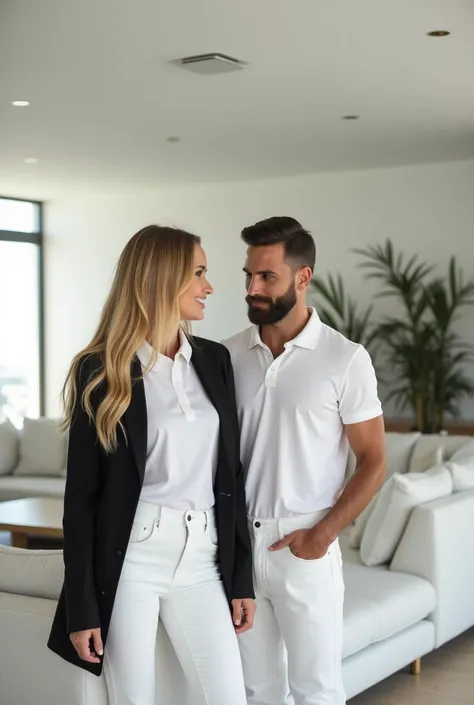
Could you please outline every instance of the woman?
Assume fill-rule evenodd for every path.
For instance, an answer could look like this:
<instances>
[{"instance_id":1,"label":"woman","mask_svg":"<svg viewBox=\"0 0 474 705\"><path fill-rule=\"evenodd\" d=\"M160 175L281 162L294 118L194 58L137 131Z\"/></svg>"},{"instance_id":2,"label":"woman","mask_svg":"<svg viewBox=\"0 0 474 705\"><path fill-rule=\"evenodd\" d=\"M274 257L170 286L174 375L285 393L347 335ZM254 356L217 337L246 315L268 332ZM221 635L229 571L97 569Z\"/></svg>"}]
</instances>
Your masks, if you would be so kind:
<instances>
[{"instance_id":1,"label":"woman","mask_svg":"<svg viewBox=\"0 0 474 705\"><path fill-rule=\"evenodd\" d=\"M69 448L63 524L65 579L48 645L51 649L70 662L100 676L103 664L111 705L155 705L155 643L159 617L163 623L186 674L203 692L208 705L245 705L246 700L236 635L252 627L254 611L251 554L239 457L239 444L233 375L228 351L218 343L186 336L186 322L203 318L206 297L214 292L206 278L206 259L198 237L178 229L150 226L138 232L124 248L98 328L90 344L74 358L64 389Z\"/></svg>"}]
</instances>

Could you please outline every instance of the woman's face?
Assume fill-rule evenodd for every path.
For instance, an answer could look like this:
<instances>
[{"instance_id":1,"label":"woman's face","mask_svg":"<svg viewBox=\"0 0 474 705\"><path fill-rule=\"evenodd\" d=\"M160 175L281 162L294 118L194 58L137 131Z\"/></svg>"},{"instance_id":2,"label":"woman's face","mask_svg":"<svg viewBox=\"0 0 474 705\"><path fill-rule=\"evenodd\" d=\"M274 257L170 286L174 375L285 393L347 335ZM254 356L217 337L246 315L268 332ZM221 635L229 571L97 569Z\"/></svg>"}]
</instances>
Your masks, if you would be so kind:
<instances>
[{"instance_id":1,"label":"woman's face","mask_svg":"<svg viewBox=\"0 0 474 705\"><path fill-rule=\"evenodd\" d=\"M207 267L207 261L205 253L201 246L196 244L194 248L194 271L192 279L187 288L181 296L179 300L179 304L181 319L190 321L197 320L202 320L204 317L205 299L214 292L206 277Z\"/></svg>"}]
</instances>

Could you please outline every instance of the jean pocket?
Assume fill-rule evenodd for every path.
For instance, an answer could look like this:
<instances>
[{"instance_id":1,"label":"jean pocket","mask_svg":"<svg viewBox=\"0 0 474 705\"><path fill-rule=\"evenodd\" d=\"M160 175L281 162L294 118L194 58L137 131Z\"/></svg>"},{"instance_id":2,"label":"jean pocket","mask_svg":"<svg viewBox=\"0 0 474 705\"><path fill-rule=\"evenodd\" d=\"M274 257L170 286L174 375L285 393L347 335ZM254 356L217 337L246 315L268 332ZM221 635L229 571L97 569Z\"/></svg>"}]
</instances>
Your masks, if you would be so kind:
<instances>
[{"instance_id":1,"label":"jean pocket","mask_svg":"<svg viewBox=\"0 0 474 705\"><path fill-rule=\"evenodd\" d=\"M317 558L308 559L302 558L294 554L289 545L288 547L288 552L291 558L301 563L306 564L317 564L324 561L327 556L329 555L329 551L321 557Z\"/></svg>"},{"instance_id":2,"label":"jean pocket","mask_svg":"<svg viewBox=\"0 0 474 705\"><path fill-rule=\"evenodd\" d=\"M209 540L212 545L212 546L217 547L218 545L218 534L217 529L214 523L212 523L207 526L206 533Z\"/></svg>"},{"instance_id":3,"label":"jean pocket","mask_svg":"<svg viewBox=\"0 0 474 705\"><path fill-rule=\"evenodd\" d=\"M129 544L140 544L144 543L151 538L157 526L156 520L135 520L132 527L129 540Z\"/></svg>"}]
</instances>

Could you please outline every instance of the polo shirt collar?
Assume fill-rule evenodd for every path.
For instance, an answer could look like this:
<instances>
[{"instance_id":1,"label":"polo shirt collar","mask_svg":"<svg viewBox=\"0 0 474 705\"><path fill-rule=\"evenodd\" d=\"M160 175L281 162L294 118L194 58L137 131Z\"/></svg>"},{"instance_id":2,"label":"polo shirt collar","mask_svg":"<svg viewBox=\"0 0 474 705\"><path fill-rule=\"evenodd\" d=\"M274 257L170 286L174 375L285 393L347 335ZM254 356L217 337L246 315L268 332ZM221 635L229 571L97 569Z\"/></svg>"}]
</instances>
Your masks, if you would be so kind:
<instances>
[{"instance_id":1,"label":"polo shirt collar","mask_svg":"<svg viewBox=\"0 0 474 705\"><path fill-rule=\"evenodd\" d=\"M311 315L306 325L303 329L293 340L289 341L285 344L285 348L294 346L314 350L317 344L322 324L315 307L307 307ZM249 343L249 350L259 345L265 348L260 336L260 329L258 325L254 325L250 330Z\"/></svg>"},{"instance_id":2,"label":"polo shirt collar","mask_svg":"<svg viewBox=\"0 0 474 705\"><path fill-rule=\"evenodd\" d=\"M184 331L180 328L179 333L180 347L175 357L182 356L188 364L190 363L192 354L192 347ZM144 341L137 352L137 355L143 367L146 368L150 361L153 350L151 346L148 342ZM166 356L159 354L155 364L152 369L156 369L162 359L166 359Z\"/></svg>"}]
</instances>

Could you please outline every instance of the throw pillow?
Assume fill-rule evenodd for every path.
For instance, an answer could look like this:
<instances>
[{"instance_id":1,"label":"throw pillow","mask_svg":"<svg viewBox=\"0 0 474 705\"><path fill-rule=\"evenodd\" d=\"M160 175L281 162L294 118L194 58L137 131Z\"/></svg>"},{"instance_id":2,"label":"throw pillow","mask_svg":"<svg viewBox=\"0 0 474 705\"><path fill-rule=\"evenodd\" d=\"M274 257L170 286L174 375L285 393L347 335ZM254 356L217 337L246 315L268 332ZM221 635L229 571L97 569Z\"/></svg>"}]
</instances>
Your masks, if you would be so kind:
<instances>
[{"instance_id":1,"label":"throw pillow","mask_svg":"<svg viewBox=\"0 0 474 705\"><path fill-rule=\"evenodd\" d=\"M452 477L453 485L453 492L460 492L472 489L474 489L474 464L466 464L459 462L447 461L444 466L449 470Z\"/></svg>"},{"instance_id":2,"label":"throw pillow","mask_svg":"<svg viewBox=\"0 0 474 705\"><path fill-rule=\"evenodd\" d=\"M362 562L367 566L382 565L390 561L396 549L405 529L412 511L417 505L451 494L453 487L451 475L447 468L442 466L433 468L422 473L414 473L402 475L395 473L391 479L387 481L381 491L375 507L369 518L362 538L360 552Z\"/></svg>"},{"instance_id":3,"label":"throw pillow","mask_svg":"<svg viewBox=\"0 0 474 705\"><path fill-rule=\"evenodd\" d=\"M437 436L428 437L424 437L418 442L414 450L411 460L409 470L410 473L417 473L422 472L443 463L444 457L444 450L443 446L439 444L439 440Z\"/></svg>"},{"instance_id":4,"label":"throw pillow","mask_svg":"<svg viewBox=\"0 0 474 705\"><path fill-rule=\"evenodd\" d=\"M9 420L8 420L0 424L0 476L12 473L18 460L19 444L19 438L17 430Z\"/></svg>"},{"instance_id":5,"label":"throw pillow","mask_svg":"<svg viewBox=\"0 0 474 705\"><path fill-rule=\"evenodd\" d=\"M23 430L20 434L20 461L13 474L19 476L39 475L48 476L59 476L66 465L66 440L64 435L59 431L58 426L59 421L45 418L33 419L25 418Z\"/></svg>"},{"instance_id":6,"label":"throw pillow","mask_svg":"<svg viewBox=\"0 0 474 705\"><path fill-rule=\"evenodd\" d=\"M405 433L400 433L386 432L387 458L387 480L396 472L401 474L407 472L412 454L416 444L421 434L419 432ZM352 525L351 532L349 538L349 543L352 548L359 548L367 522L375 506L378 495L377 493L369 504L357 518ZM354 461L354 470L355 468L355 459Z\"/></svg>"}]
</instances>

